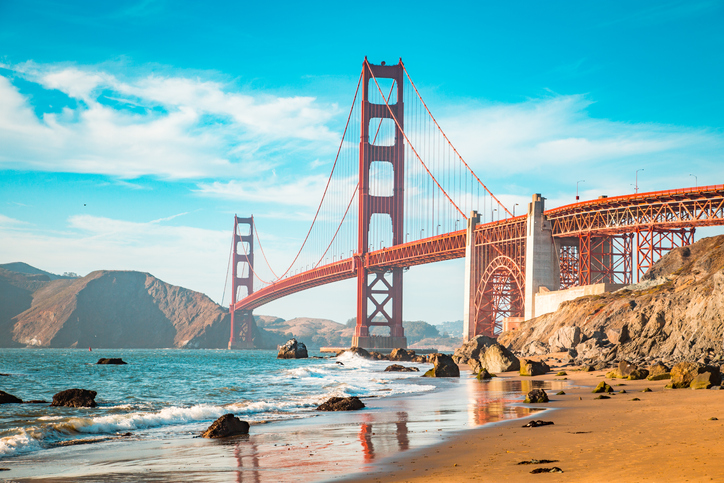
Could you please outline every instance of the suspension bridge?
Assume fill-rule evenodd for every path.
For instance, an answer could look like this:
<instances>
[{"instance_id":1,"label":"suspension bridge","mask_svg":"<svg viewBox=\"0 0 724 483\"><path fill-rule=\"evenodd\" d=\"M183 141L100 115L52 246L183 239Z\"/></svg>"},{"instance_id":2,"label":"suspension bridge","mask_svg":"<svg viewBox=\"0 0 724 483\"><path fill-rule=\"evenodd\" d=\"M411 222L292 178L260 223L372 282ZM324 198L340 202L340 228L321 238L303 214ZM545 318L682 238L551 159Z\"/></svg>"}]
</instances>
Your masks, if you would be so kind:
<instances>
[{"instance_id":1,"label":"suspension bridge","mask_svg":"<svg viewBox=\"0 0 724 483\"><path fill-rule=\"evenodd\" d=\"M465 339L481 334L496 336L502 329L503 320L526 320L536 316L536 294L601 283L628 284L638 280L665 252L693 242L696 227L724 224L724 185L688 188L594 199L546 210L544 197L535 193L526 213L515 215L488 188L456 150L428 108L401 59L396 65L373 65L365 59L337 153L311 225L292 263L283 271L275 272L266 256L252 217L235 217L231 256L231 333L229 348L253 348L253 310L267 303L304 290L347 279L357 279L357 307L353 346L384 349L407 347L403 326L403 274L408 267L465 257ZM265 262L271 277L260 276L255 260ZM373 335L372 326L386 327L389 335Z\"/></svg>"}]
</instances>

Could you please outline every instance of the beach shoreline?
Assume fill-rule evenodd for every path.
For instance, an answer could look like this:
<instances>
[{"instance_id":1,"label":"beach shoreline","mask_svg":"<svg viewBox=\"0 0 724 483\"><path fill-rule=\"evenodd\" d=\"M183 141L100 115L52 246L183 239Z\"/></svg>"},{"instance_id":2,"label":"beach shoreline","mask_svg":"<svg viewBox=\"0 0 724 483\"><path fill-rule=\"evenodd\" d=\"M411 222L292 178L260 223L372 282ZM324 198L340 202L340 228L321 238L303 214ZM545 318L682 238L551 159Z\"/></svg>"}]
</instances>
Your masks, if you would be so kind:
<instances>
[{"instance_id":1,"label":"beach shoreline","mask_svg":"<svg viewBox=\"0 0 724 483\"><path fill-rule=\"evenodd\" d=\"M339 478L372 468L381 459L435 444L453 437L463 430L493 421L524 417L531 411L519 403L531 382L511 382L501 378L481 383L464 370L461 378L420 378L422 371L408 383L435 387L428 391L362 399L368 407L361 411L333 413L308 411L299 418L252 424L250 436L218 441L207 440L197 437L209 423L192 422L173 430L172 436L162 434L166 427L148 431L133 431L126 437L85 434L86 444L64 444L34 452L2 459L0 466L11 468L0 476L10 481L190 481L322 481ZM382 371L388 362L380 362L377 371ZM397 390L405 382L397 380ZM99 443L90 442L98 436Z\"/></svg>"},{"instance_id":2,"label":"beach shoreline","mask_svg":"<svg viewBox=\"0 0 724 483\"><path fill-rule=\"evenodd\" d=\"M401 454L377 463L371 470L349 476L343 482L411 482L532 481L536 478L550 482L650 481L655 482L720 481L724 472L724 446L720 443L724 434L724 390L664 389L668 381L605 379L617 392L608 399L597 399L592 390L604 377L607 371L580 372L553 364L553 374L523 378L513 372L499 375L508 380L541 380L562 379L553 375L559 369L566 371L570 387L560 396L549 393L550 403L529 406L550 409L534 418L552 421L553 425L525 429L521 420L509 420L459 433L449 440L413 453ZM533 469L559 467L564 473L530 474ZM548 464L518 464L524 461L553 460ZM653 392L641 392L648 387Z\"/></svg>"}]
</instances>

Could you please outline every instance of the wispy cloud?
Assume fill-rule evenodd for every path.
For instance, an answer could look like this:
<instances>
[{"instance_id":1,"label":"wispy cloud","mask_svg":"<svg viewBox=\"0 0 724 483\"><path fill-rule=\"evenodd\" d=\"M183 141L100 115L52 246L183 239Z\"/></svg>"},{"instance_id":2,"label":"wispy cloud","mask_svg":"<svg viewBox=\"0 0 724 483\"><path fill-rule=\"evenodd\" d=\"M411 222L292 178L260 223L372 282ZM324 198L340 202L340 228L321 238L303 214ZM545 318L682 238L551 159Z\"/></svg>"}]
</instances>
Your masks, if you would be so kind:
<instances>
[{"instance_id":1,"label":"wispy cloud","mask_svg":"<svg viewBox=\"0 0 724 483\"><path fill-rule=\"evenodd\" d=\"M223 83L197 78L151 75L123 81L110 73L91 67L40 65L31 62L13 66L1 65L34 84L39 90L57 90L78 101L76 108L67 107L59 113L48 112L36 114L27 98L6 76L0 78L0 166L19 169L102 174L127 179L148 175L169 179L193 179L247 175L262 172L279 163L280 153L312 151L311 159L332 148L337 136L327 125L337 113L337 106L321 104L311 97L279 97L262 93L244 94Z\"/></svg>"},{"instance_id":2,"label":"wispy cloud","mask_svg":"<svg viewBox=\"0 0 724 483\"><path fill-rule=\"evenodd\" d=\"M504 104L461 109L455 116L442 117L441 122L453 143L482 178L504 178L523 173L544 173L549 176L551 167L561 174L564 166L587 164L587 169L599 165L624 162L634 157L666 157L668 163L678 157L683 162L695 155L711 158L719 156L724 148L724 135L706 130L656 124L638 124L591 118L586 110L593 102L583 95L557 96L544 99L536 99L517 104Z\"/></svg>"}]
</instances>

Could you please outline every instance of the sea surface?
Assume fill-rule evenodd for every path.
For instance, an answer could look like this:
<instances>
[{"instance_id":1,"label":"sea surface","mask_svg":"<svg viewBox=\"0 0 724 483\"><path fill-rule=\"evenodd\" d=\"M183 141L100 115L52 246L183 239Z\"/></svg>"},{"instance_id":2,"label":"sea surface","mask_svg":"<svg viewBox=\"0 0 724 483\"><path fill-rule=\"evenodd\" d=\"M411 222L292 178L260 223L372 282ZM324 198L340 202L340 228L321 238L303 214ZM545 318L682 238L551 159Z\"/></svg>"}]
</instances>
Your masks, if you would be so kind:
<instances>
[{"instance_id":1,"label":"sea surface","mask_svg":"<svg viewBox=\"0 0 724 483\"><path fill-rule=\"evenodd\" d=\"M144 433L156 437L197 430L198 423L211 421L230 412L251 422L264 422L309 416L316 406L332 396L388 396L429 391L436 386L421 382L419 373L379 372L377 363L350 356L333 359L276 360L276 351L183 350L109 350L83 351L75 349L2 349L0 353L0 374L0 389L24 400L52 400L53 394L68 388L83 388L97 391L97 408L50 407L46 404L3 405L0 410L0 457L42 450L89 435L114 435L127 432ZM121 357L128 365L97 365L100 357Z\"/></svg>"},{"instance_id":2,"label":"sea surface","mask_svg":"<svg viewBox=\"0 0 724 483\"><path fill-rule=\"evenodd\" d=\"M315 481L351 473L382 457L439 441L443 434L509 418L526 416L529 410L517 404L528 387L504 385L502 380L482 384L465 373L461 379L433 379L420 377L430 364L402 363L420 368L420 372L384 372L389 361L368 361L347 353L337 358L277 360L275 351L159 350L0 349L0 389L26 400L46 400L47 404L0 404L0 465L12 469L0 477L51 478L61 481L161 481L182 479L186 481L240 481L247 471L254 471L252 481L295 481L302 466L308 472L303 481ZM228 412L252 423L249 439L234 442L234 446L215 445L197 437L215 419ZM49 407L53 394L70 387L97 390L97 408ZM361 396L368 410L344 414L319 413L315 407L332 396ZM100 357L121 357L128 365L96 365ZM213 478L208 468L212 461L216 472ZM300 467L300 457L310 461ZM156 470L158 478L147 476Z\"/></svg>"}]
</instances>

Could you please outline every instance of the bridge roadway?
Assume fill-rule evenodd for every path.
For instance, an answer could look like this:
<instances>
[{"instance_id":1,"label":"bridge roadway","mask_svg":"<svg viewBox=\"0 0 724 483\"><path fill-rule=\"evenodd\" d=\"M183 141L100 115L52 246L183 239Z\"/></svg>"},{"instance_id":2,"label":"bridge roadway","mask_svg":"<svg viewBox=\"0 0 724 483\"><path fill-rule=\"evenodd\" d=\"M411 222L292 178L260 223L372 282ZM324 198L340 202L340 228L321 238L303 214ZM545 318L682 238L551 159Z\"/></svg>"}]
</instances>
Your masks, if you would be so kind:
<instances>
[{"instance_id":1,"label":"bridge roadway","mask_svg":"<svg viewBox=\"0 0 724 483\"><path fill-rule=\"evenodd\" d=\"M574 237L583 234L612 234L633 233L638 230L691 228L724 224L724 185L709 186L643 193L583 201L544 211L543 215L551 224L553 237ZM383 271L390 268L412 266L465 257L467 238L466 229L374 251L365 254L364 259L358 255L339 261L330 263L277 281L236 302L234 310L252 310L277 299L308 289L356 277L358 268L363 264L372 271ZM488 240L491 245L505 244L509 232L512 238L527 220L527 214L516 217L478 225L475 229L476 239Z\"/></svg>"}]
</instances>

